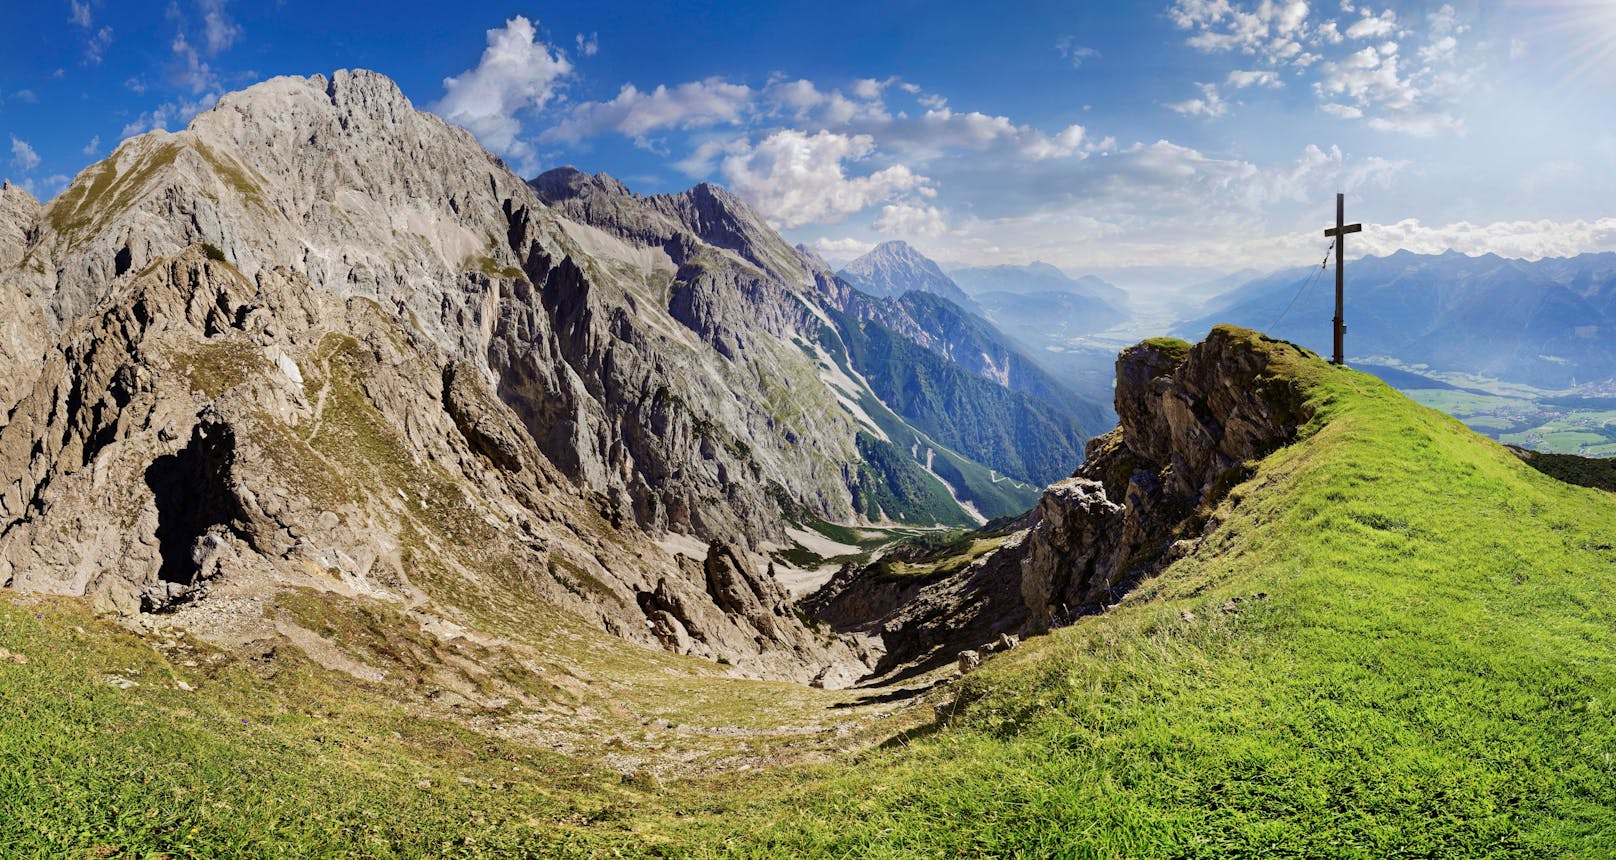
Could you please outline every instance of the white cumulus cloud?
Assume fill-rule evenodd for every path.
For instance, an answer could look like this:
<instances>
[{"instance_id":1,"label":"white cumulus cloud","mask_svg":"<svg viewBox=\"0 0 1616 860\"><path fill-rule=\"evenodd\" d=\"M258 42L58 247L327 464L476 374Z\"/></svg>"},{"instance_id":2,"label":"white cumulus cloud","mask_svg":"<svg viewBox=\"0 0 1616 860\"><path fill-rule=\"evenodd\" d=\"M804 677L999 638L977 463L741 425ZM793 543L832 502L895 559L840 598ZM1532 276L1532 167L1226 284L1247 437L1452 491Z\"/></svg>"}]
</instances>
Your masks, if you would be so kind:
<instances>
[{"instance_id":1,"label":"white cumulus cloud","mask_svg":"<svg viewBox=\"0 0 1616 860\"><path fill-rule=\"evenodd\" d=\"M1398 27L1395 10L1388 9L1378 16L1372 16L1367 13L1357 21L1350 25L1345 32L1345 36L1350 39L1370 39L1381 38L1395 35L1398 31Z\"/></svg>"},{"instance_id":2,"label":"white cumulus cloud","mask_svg":"<svg viewBox=\"0 0 1616 860\"><path fill-rule=\"evenodd\" d=\"M883 206L880 214L874 221L874 228L884 234L911 237L934 238L942 235L949 230L943 211L934 206L908 202L899 202Z\"/></svg>"},{"instance_id":3,"label":"white cumulus cloud","mask_svg":"<svg viewBox=\"0 0 1616 860\"><path fill-rule=\"evenodd\" d=\"M1242 67L1228 73L1223 85L1231 89L1283 86L1283 74L1304 75L1311 83L1322 110L1339 118L1367 123L1371 128L1422 136L1466 131L1457 107L1475 77L1476 51L1485 45L1468 46L1461 37L1471 29L1451 3L1419 18L1401 19L1396 9L1351 2L1339 3L1344 17L1320 19L1306 3L1274 0L1176 0L1168 10L1168 19L1187 33L1185 44L1201 53L1243 55ZM1200 84L1202 96L1167 105L1184 115L1219 116L1234 107L1222 101L1209 84Z\"/></svg>"},{"instance_id":4,"label":"white cumulus cloud","mask_svg":"<svg viewBox=\"0 0 1616 860\"><path fill-rule=\"evenodd\" d=\"M476 67L444 80L444 95L431 109L450 122L467 127L487 148L516 160L520 168L528 172L535 168L536 154L531 143L520 139L522 124L519 114L540 110L554 98L560 86L573 70L572 62L538 38L534 22L521 15L509 19L504 27L487 30L487 46Z\"/></svg>"},{"instance_id":5,"label":"white cumulus cloud","mask_svg":"<svg viewBox=\"0 0 1616 860\"><path fill-rule=\"evenodd\" d=\"M190 89L192 93L199 93L218 87L218 77L208 62L202 59L199 52L189 41L183 32L179 32L171 44L173 59L174 78L182 85Z\"/></svg>"},{"instance_id":6,"label":"white cumulus cloud","mask_svg":"<svg viewBox=\"0 0 1616 860\"><path fill-rule=\"evenodd\" d=\"M1203 95L1199 97L1166 104L1167 108L1186 116L1203 116L1209 118L1221 117L1227 113L1228 105L1222 98L1215 84L1207 83L1197 83Z\"/></svg>"},{"instance_id":7,"label":"white cumulus cloud","mask_svg":"<svg viewBox=\"0 0 1616 860\"><path fill-rule=\"evenodd\" d=\"M789 229L811 223L834 223L849 215L926 185L930 181L898 163L862 176L848 176L846 166L865 158L874 151L874 140L866 135L849 136L826 131L810 134L793 128L774 132L755 145L742 144L723 159L719 167L728 187L744 196L777 227Z\"/></svg>"},{"instance_id":8,"label":"white cumulus cloud","mask_svg":"<svg viewBox=\"0 0 1616 860\"><path fill-rule=\"evenodd\" d=\"M226 0L200 0L199 5L203 14L204 40L207 52L211 57L227 49L241 36L242 30L226 13Z\"/></svg>"},{"instance_id":9,"label":"white cumulus cloud","mask_svg":"<svg viewBox=\"0 0 1616 860\"><path fill-rule=\"evenodd\" d=\"M738 121L755 96L755 92L747 86L728 83L717 77L701 81L684 83L671 88L661 85L648 92L642 92L631 84L624 86L615 98L607 102L589 102L575 105L561 122L544 132L545 139L575 142L607 132L638 138L656 130L668 128L691 129Z\"/></svg>"},{"instance_id":10,"label":"white cumulus cloud","mask_svg":"<svg viewBox=\"0 0 1616 860\"><path fill-rule=\"evenodd\" d=\"M1230 72L1226 80L1228 85L1237 89L1242 89L1254 86L1270 88L1277 88L1283 86L1277 72L1270 70L1235 70Z\"/></svg>"}]
</instances>

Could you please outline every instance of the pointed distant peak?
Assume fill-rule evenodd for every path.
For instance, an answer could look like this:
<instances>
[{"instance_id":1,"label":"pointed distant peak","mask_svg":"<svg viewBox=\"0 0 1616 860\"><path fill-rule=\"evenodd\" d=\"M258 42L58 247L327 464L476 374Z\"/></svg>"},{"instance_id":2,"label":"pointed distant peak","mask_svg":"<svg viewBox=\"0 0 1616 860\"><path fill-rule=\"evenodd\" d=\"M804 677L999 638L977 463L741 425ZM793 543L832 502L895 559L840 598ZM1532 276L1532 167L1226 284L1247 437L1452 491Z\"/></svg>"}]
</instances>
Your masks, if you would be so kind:
<instances>
[{"instance_id":1,"label":"pointed distant peak","mask_svg":"<svg viewBox=\"0 0 1616 860\"><path fill-rule=\"evenodd\" d=\"M940 267L936 263L913 246L901 239L883 241L870 251L849 263L847 269L851 271L863 271L882 266L901 265L936 273L939 277L943 277Z\"/></svg>"},{"instance_id":2,"label":"pointed distant peak","mask_svg":"<svg viewBox=\"0 0 1616 860\"><path fill-rule=\"evenodd\" d=\"M924 255L907 242L901 239L894 239L881 242L870 253L879 253L891 255L899 255L915 257L924 257Z\"/></svg>"},{"instance_id":3,"label":"pointed distant peak","mask_svg":"<svg viewBox=\"0 0 1616 860\"><path fill-rule=\"evenodd\" d=\"M963 304L969 301L965 293L936 263L903 240L889 240L878 245L869 252L847 264L839 274L852 285L869 295L897 297L911 291L933 293Z\"/></svg>"},{"instance_id":4,"label":"pointed distant peak","mask_svg":"<svg viewBox=\"0 0 1616 860\"><path fill-rule=\"evenodd\" d=\"M632 197L630 190L618 180L604 172L592 175L569 165L547 171L527 182L544 203L551 205L568 200L589 198L598 195L613 197Z\"/></svg>"}]
</instances>

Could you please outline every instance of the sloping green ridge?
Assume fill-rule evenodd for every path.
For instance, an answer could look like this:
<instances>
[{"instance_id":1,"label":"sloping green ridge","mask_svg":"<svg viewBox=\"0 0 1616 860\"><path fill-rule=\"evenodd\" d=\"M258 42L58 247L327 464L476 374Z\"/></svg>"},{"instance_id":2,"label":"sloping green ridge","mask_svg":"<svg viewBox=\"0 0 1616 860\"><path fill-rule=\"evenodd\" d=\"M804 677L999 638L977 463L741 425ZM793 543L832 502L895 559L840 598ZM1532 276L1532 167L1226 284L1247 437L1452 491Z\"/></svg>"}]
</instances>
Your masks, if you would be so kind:
<instances>
[{"instance_id":1,"label":"sloping green ridge","mask_svg":"<svg viewBox=\"0 0 1616 860\"><path fill-rule=\"evenodd\" d=\"M942 695L948 723L897 737L885 748L828 764L645 787L512 742L492 742L405 711L380 691L326 689L333 679L305 667L266 678L244 663L210 672L204 695L182 694L163 681L174 666L139 641L86 620L74 604L19 608L0 601L0 645L31 656L27 665L0 665L0 856L526 856L1609 857L1616 851L1616 507L1609 494L1564 485L1521 464L1508 451L1362 374L1306 361L1286 371L1307 379L1317 416L1301 441L1273 455L1218 508L1219 526L1199 551L1150 581L1119 607L999 656ZM143 687L121 692L105 685L104 671L138 669Z\"/></svg>"},{"instance_id":2,"label":"sloping green ridge","mask_svg":"<svg viewBox=\"0 0 1616 860\"><path fill-rule=\"evenodd\" d=\"M702 817L667 823L678 841L717 842L726 828L768 851L843 856L1296 857L1606 857L1616 853L1616 504L1608 494L1572 487L1537 473L1451 418L1417 406L1366 374L1310 363L1294 370L1309 377L1318 416L1304 440L1272 456L1219 509L1222 524L1200 552L1169 569L1116 610L1033 642L962 681L949 727L847 765L769 778L778 798L746 780L752 800L708 803Z\"/></svg>"}]
</instances>

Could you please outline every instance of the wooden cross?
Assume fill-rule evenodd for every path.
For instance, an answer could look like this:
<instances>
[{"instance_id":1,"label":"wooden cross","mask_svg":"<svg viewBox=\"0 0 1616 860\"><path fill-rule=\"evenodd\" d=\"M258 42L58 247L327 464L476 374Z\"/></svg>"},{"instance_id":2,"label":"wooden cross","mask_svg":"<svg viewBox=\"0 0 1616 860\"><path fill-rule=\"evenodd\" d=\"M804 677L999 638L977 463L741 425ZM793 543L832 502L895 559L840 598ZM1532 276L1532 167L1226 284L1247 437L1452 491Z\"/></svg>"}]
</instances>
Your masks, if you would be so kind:
<instances>
[{"instance_id":1,"label":"wooden cross","mask_svg":"<svg viewBox=\"0 0 1616 860\"><path fill-rule=\"evenodd\" d=\"M1363 229L1361 223L1348 225L1344 223L1344 194L1337 193L1337 217L1335 229L1325 229L1324 235L1335 239L1336 275L1333 364L1344 365L1343 346L1345 329L1344 318L1344 239L1347 234L1359 232Z\"/></svg>"}]
</instances>

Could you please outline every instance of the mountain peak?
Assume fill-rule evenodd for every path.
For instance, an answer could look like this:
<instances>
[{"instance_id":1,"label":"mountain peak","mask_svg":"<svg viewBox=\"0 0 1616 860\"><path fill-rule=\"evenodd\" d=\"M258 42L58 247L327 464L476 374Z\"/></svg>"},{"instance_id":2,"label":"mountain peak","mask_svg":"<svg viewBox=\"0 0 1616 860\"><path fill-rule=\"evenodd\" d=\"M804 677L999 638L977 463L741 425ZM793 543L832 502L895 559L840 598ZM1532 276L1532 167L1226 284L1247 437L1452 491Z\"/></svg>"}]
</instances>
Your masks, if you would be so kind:
<instances>
[{"instance_id":1,"label":"mountain peak","mask_svg":"<svg viewBox=\"0 0 1616 860\"><path fill-rule=\"evenodd\" d=\"M191 125L192 130L221 126L228 128L274 121L287 121L306 113L307 104L322 101L346 117L361 116L394 125L416 115L416 109L395 82L385 75L365 69L339 69L330 75L278 76L225 95L209 110L198 115Z\"/></svg>"},{"instance_id":2,"label":"mountain peak","mask_svg":"<svg viewBox=\"0 0 1616 860\"><path fill-rule=\"evenodd\" d=\"M610 197L629 197L633 194L623 183L603 172L592 175L569 165L548 170L528 181L529 185L548 206L562 201L589 197L596 194L604 194Z\"/></svg>"},{"instance_id":3,"label":"mountain peak","mask_svg":"<svg viewBox=\"0 0 1616 860\"><path fill-rule=\"evenodd\" d=\"M913 290L936 294L962 305L968 304L969 300L964 292L936 263L903 240L888 240L851 262L839 273L843 279L867 294L879 297L896 297Z\"/></svg>"}]
</instances>

